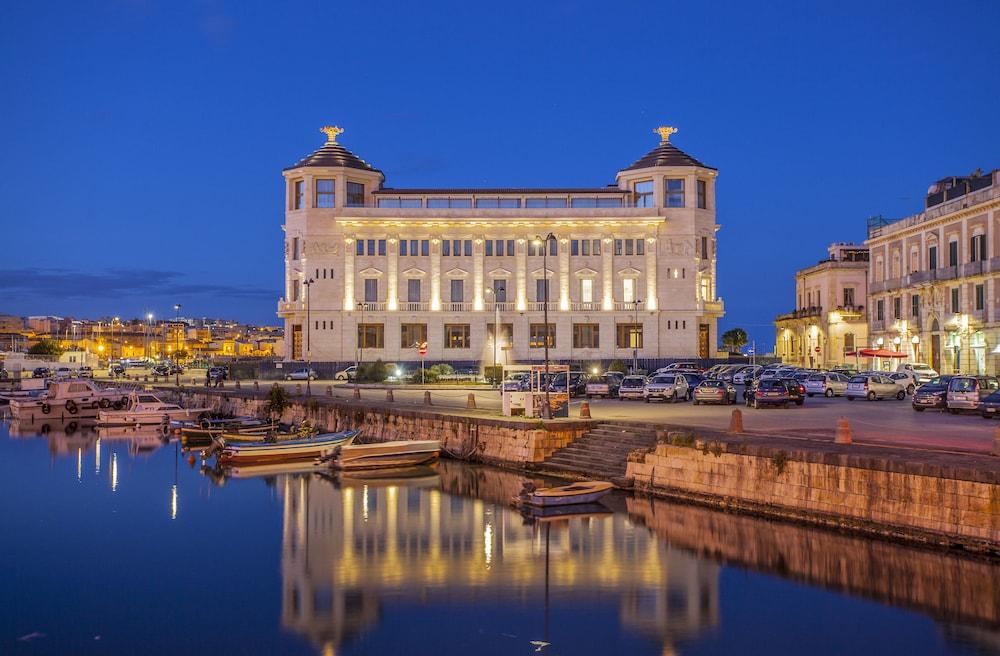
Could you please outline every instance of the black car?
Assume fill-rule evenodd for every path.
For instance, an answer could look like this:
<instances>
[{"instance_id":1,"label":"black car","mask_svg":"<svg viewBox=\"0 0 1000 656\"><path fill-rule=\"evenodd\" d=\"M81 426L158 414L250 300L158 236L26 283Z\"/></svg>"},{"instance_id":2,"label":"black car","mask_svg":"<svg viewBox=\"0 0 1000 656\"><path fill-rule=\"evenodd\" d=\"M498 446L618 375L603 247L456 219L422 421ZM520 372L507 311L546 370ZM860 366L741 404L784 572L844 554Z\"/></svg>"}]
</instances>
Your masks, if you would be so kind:
<instances>
[{"instance_id":1,"label":"black car","mask_svg":"<svg viewBox=\"0 0 1000 656\"><path fill-rule=\"evenodd\" d=\"M706 378L704 376L691 372L682 372L678 374L685 378L688 384L687 400L693 400L694 389Z\"/></svg>"},{"instance_id":2,"label":"black car","mask_svg":"<svg viewBox=\"0 0 1000 656\"><path fill-rule=\"evenodd\" d=\"M210 380L215 381L221 380L223 381L228 380L228 368L221 366L213 366L208 369L208 376Z\"/></svg>"},{"instance_id":3,"label":"black car","mask_svg":"<svg viewBox=\"0 0 1000 656\"><path fill-rule=\"evenodd\" d=\"M949 384L953 376L949 375L944 375L932 379L931 381L920 386L915 390L911 401L911 405L914 410L918 412L922 412L926 409L932 409L947 410L947 393Z\"/></svg>"},{"instance_id":4,"label":"black car","mask_svg":"<svg viewBox=\"0 0 1000 656\"><path fill-rule=\"evenodd\" d=\"M977 408L981 415L985 419L992 419L1000 415L1000 391L995 391L981 400Z\"/></svg>"},{"instance_id":5,"label":"black car","mask_svg":"<svg viewBox=\"0 0 1000 656\"><path fill-rule=\"evenodd\" d=\"M151 373L155 376L166 376L170 374L170 367L165 364L156 364L151 369Z\"/></svg>"},{"instance_id":6,"label":"black car","mask_svg":"<svg viewBox=\"0 0 1000 656\"><path fill-rule=\"evenodd\" d=\"M773 378L757 379L747 392L746 403L748 407L760 408L766 405L778 405L785 407L794 400L791 396L789 386L784 380Z\"/></svg>"},{"instance_id":7,"label":"black car","mask_svg":"<svg viewBox=\"0 0 1000 656\"><path fill-rule=\"evenodd\" d=\"M47 367L35 367L32 373L32 378L46 378L52 376L51 370Z\"/></svg>"},{"instance_id":8,"label":"black car","mask_svg":"<svg viewBox=\"0 0 1000 656\"><path fill-rule=\"evenodd\" d=\"M797 406L801 406L804 404L806 392L803 382L796 378L789 377L779 379L785 384L788 389L789 395Z\"/></svg>"},{"instance_id":9,"label":"black car","mask_svg":"<svg viewBox=\"0 0 1000 656\"><path fill-rule=\"evenodd\" d=\"M570 372L568 385L570 397L575 397L580 396L585 394L587 378L582 372ZM565 392L567 387L565 373L561 372L553 375L548 387L550 392Z\"/></svg>"}]
</instances>

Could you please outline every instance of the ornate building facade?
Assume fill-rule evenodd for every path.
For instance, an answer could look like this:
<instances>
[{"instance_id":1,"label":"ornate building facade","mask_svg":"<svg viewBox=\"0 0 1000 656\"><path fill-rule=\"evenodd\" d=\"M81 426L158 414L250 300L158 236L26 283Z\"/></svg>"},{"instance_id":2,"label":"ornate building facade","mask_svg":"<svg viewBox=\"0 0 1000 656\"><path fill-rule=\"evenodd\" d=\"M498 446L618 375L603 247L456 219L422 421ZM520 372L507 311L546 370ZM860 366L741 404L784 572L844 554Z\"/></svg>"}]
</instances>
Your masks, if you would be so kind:
<instances>
[{"instance_id":1,"label":"ornate building facade","mask_svg":"<svg viewBox=\"0 0 1000 656\"><path fill-rule=\"evenodd\" d=\"M615 184L602 187L554 188L462 188L406 189L386 187L384 174L337 143L341 128L326 127L327 144L283 172L286 188L284 297L278 302L278 314L285 322L286 358L324 362L417 361L418 345L426 344L427 361L492 363L495 352L500 363L540 361L547 341L551 360L583 362L633 358L714 357L717 323L724 307L716 292L716 171L669 143L673 128L659 128L660 144L633 164L618 171Z\"/></svg>"},{"instance_id":2,"label":"ornate building facade","mask_svg":"<svg viewBox=\"0 0 1000 656\"><path fill-rule=\"evenodd\" d=\"M1000 244L1000 170L987 173L975 172L969 176L945 178L931 186L926 197L924 212L891 222L879 219L870 221L868 245L870 249L869 300L870 337L872 344L896 348L916 360L926 362L941 373L997 373L1000 350Z\"/></svg>"}]
</instances>

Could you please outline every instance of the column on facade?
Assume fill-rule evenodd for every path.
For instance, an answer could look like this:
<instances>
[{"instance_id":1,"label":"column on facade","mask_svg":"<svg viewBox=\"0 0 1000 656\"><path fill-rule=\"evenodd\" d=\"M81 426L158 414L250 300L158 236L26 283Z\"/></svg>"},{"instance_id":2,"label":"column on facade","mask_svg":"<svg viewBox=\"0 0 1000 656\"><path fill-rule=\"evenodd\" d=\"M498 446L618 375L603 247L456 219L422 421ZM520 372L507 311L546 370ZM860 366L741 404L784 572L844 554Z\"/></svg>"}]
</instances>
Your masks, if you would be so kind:
<instances>
[{"instance_id":1,"label":"column on facade","mask_svg":"<svg viewBox=\"0 0 1000 656\"><path fill-rule=\"evenodd\" d=\"M355 240L351 238L345 239L344 260L344 311L350 312L354 310L355 306L355 285L354 281L355 269Z\"/></svg>"},{"instance_id":2,"label":"column on facade","mask_svg":"<svg viewBox=\"0 0 1000 656\"><path fill-rule=\"evenodd\" d=\"M611 312L614 308L614 293L613 262L613 237L605 235L601 237L603 242L602 247L602 310Z\"/></svg>"},{"instance_id":3,"label":"column on facade","mask_svg":"<svg viewBox=\"0 0 1000 656\"><path fill-rule=\"evenodd\" d=\"M430 307L431 311L441 311L441 270L440 239L435 238L431 240L430 249Z\"/></svg>"},{"instance_id":4,"label":"column on facade","mask_svg":"<svg viewBox=\"0 0 1000 656\"><path fill-rule=\"evenodd\" d=\"M396 311L398 308L398 236L393 236L387 239L387 258L386 262L387 274L386 307L387 311Z\"/></svg>"},{"instance_id":5,"label":"column on facade","mask_svg":"<svg viewBox=\"0 0 1000 656\"><path fill-rule=\"evenodd\" d=\"M657 297L657 264L656 251L657 241L654 237L646 238L645 252L646 298L646 309L650 311L656 311L658 306Z\"/></svg>"},{"instance_id":6,"label":"column on facade","mask_svg":"<svg viewBox=\"0 0 1000 656\"><path fill-rule=\"evenodd\" d=\"M517 240L516 245L516 296L517 310L521 312L525 311L527 307L526 293L527 259L527 240L523 238Z\"/></svg>"},{"instance_id":7,"label":"column on facade","mask_svg":"<svg viewBox=\"0 0 1000 656\"><path fill-rule=\"evenodd\" d=\"M474 240L473 249L474 258L473 263L473 277L474 291L473 298L475 311L480 311L484 310L484 237L479 237Z\"/></svg>"},{"instance_id":8,"label":"column on facade","mask_svg":"<svg viewBox=\"0 0 1000 656\"><path fill-rule=\"evenodd\" d=\"M570 308L570 255L568 239L561 239L559 245L558 258L559 280L559 309L567 312Z\"/></svg>"},{"instance_id":9,"label":"column on facade","mask_svg":"<svg viewBox=\"0 0 1000 656\"><path fill-rule=\"evenodd\" d=\"M719 226L714 226L713 233L711 240L711 253L710 264L711 285L710 283L711 300L714 301L718 298L716 285L718 280L717 273L717 259L718 243L716 235Z\"/></svg>"}]
</instances>

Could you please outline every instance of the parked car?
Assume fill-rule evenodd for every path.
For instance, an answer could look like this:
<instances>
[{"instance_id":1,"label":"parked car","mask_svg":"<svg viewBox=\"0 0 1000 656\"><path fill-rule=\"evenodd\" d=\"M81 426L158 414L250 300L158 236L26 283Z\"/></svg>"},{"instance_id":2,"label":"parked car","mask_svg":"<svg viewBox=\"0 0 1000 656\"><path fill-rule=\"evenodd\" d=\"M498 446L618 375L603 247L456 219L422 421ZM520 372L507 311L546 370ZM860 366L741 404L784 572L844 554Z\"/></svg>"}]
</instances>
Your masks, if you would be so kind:
<instances>
[{"instance_id":1,"label":"parked car","mask_svg":"<svg viewBox=\"0 0 1000 656\"><path fill-rule=\"evenodd\" d=\"M157 376L166 376L170 375L170 369L169 365L161 363L153 366L151 370L152 375Z\"/></svg>"},{"instance_id":2,"label":"parked car","mask_svg":"<svg viewBox=\"0 0 1000 656\"><path fill-rule=\"evenodd\" d=\"M870 401L896 397L897 401L905 399L906 393L897 383L886 376L878 373L866 373L856 375L850 378L845 395L849 401L859 398L865 398Z\"/></svg>"},{"instance_id":3,"label":"parked car","mask_svg":"<svg viewBox=\"0 0 1000 656\"><path fill-rule=\"evenodd\" d=\"M732 404L736 402L737 396L736 389L732 384L722 380L706 379L701 382L693 391L693 404L698 405L704 403Z\"/></svg>"},{"instance_id":4,"label":"parked car","mask_svg":"<svg viewBox=\"0 0 1000 656\"><path fill-rule=\"evenodd\" d=\"M732 381L735 384L747 384L759 372L764 368L759 365L749 365L734 373Z\"/></svg>"},{"instance_id":5,"label":"parked car","mask_svg":"<svg viewBox=\"0 0 1000 656\"><path fill-rule=\"evenodd\" d=\"M623 373L618 371L612 371L608 370L610 371L605 372L605 375L614 378L619 386L626 376L627 375ZM642 375L643 372L636 372L630 375Z\"/></svg>"},{"instance_id":6,"label":"parked car","mask_svg":"<svg viewBox=\"0 0 1000 656\"><path fill-rule=\"evenodd\" d=\"M356 376L357 370L357 365L350 365L344 369L336 372L334 376L334 380L352 380Z\"/></svg>"},{"instance_id":7,"label":"parked car","mask_svg":"<svg viewBox=\"0 0 1000 656\"><path fill-rule=\"evenodd\" d=\"M213 366L208 368L207 375L211 381L228 380L228 369L223 366Z\"/></svg>"},{"instance_id":8,"label":"parked car","mask_svg":"<svg viewBox=\"0 0 1000 656\"><path fill-rule=\"evenodd\" d=\"M888 377L902 387L907 394L912 395L915 391L919 384L914 373L910 371L898 371L889 373Z\"/></svg>"},{"instance_id":9,"label":"parked car","mask_svg":"<svg viewBox=\"0 0 1000 656\"><path fill-rule=\"evenodd\" d=\"M926 363L900 363L895 371L901 372L912 373L917 385L925 383L937 377L938 373Z\"/></svg>"},{"instance_id":10,"label":"parked car","mask_svg":"<svg viewBox=\"0 0 1000 656\"><path fill-rule=\"evenodd\" d=\"M184 368L176 362L168 363L168 371L171 375L184 373ZM225 368L227 373L228 378L228 370L229 369Z\"/></svg>"},{"instance_id":11,"label":"parked car","mask_svg":"<svg viewBox=\"0 0 1000 656\"><path fill-rule=\"evenodd\" d=\"M582 371L569 371L568 387L569 395L572 397L580 396L586 393L587 377ZM559 372L553 376L552 381L549 385L549 392L567 392L567 376L566 372Z\"/></svg>"},{"instance_id":12,"label":"parked car","mask_svg":"<svg viewBox=\"0 0 1000 656\"><path fill-rule=\"evenodd\" d=\"M110 378L116 378L124 376L126 372L125 368L122 364L118 363L111 363L108 368L108 374Z\"/></svg>"},{"instance_id":13,"label":"parked car","mask_svg":"<svg viewBox=\"0 0 1000 656\"><path fill-rule=\"evenodd\" d=\"M81 365L76 373L79 378L94 378L93 368L88 365Z\"/></svg>"},{"instance_id":14,"label":"parked car","mask_svg":"<svg viewBox=\"0 0 1000 656\"><path fill-rule=\"evenodd\" d=\"M51 370L47 367L35 367L32 372L32 378L46 378L51 376L52 374Z\"/></svg>"},{"instance_id":15,"label":"parked car","mask_svg":"<svg viewBox=\"0 0 1000 656\"><path fill-rule=\"evenodd\" d=\"M995 391L983 398L977 408L981 415L985 419L991 419L1000 415L1000 391Z\"/></svg>"},{"instance_id":16,"label":"parked car","mask_svg":"<svg viewBox=\"0 0 1000 656\"><path fill-rule=\"evenodd\" d=\"M54 378L61 380L65 380L73 377L73 371L69 367L65 366L60 366L62 367L57 367L54 373Z\"/></svg>"},{"instance_id":17,"label":"parked car","mask_svg":"<svg viewBox=\"0 0 1000 656\"><path fill-rule=\"evenodd\" d=\"M318 374L314 369L303 368L286 374L285 379L289 381L294 380L315 380L318 378Z\"/></svg>"},{"instance_id":18,"label":"parked car","mask_svg":"<svg viewBox=\"0 0 1000 656\"><path fill-rule=\"evenodd\" d=\"M759 408L769 405L780 405L785 408L793 401L788 387L783 380L774 378L764 379L762 378L757 381L748 392L747 399L747 405L754 408Z\"/></svg>"},{"instance_id":19,"label":"parked car","mask_svg":"<svg viewBox=\"0 0 1000 656\"><path fill-rule=\"evenodd\" d=\"M804 404L806 392L803 382L796 378L792 377L785 377L780 379L786 384L791 398L797 406L801 406Z\"/></svg>"},{"instance_id":20,"label":"parked car","mask_svg":"<svg viewBox=\"0 0 1000 656\"><path fill-rule=\"evenodd\" d=\"M917 388L914 393L911 404L915 411L920 412L926 409L936 409L947 410L947 399L948 385L953 376L947 375L937 377Z\"/></svg>"},{"instance_id":21,"label":"parked car","mask_svg":"<svg viewBox=\"0 0 1000 656\"><path fill-rule=\"evenodd\" d=\"M585 391L587 399L597 396L604 398L611 398L617 395L619 387L618 381L616 377L605 375L591 376L586 383Z\"/></svg>"},{"instance_id":22,"label":"parked car","mask_svg":"<svg viewBox=\"0 0 1000 656\"><path fill-rule=\"evenodd\" d=\"M832 366L830 370L832 372L841 374L849 378L850 377L857 374L858 370L855 366L846 364Z\"/></svg>"},{"instance_id":23,"label":"parked car","mask_svg":"<svg viewBox=\"0 0 1000 656\"><path fill-rule=\"evenodd\" d=\"M831 397L843 395L847 388L848 378L840 373L830 372L825 373L813 373L808 375L803 382L807 396L811 397L818 394L829 398Z\"/></svg>"},{"instance_id":24,"label":"parked car","mask_svg":"<svg viewBox=\"0 0 1000 656\"><path fill-rule=\"evenodd\" d=\"M706 378L699 374L691 372L681 372L677 375L683 376L688 384L687 400L691 400L693 397L693 390L698 385Z\"/></svg>"},{"instance_id":25,"label":"parked car","mask_svg":"<svg viewBox=\"0 0 1000 656\"><path fill-rule=\"evenodd\" d=\"M949 383L946 401L948 411L955 414L962 410L975 410L983 399L1000 388L997 378L992 376L967 376L961 375L952 377Z\"/></svg>"},{"instance_id":26,"label":"parked car","mask_svg":"<svg viewBox=\"0 0 1000 656\"><path fill-rule=\"evenodd\" d=\"M659 374L652 377L645 386L643 395L645 402L649 403L653 399L665 400L669 400L674 402L686 400L688 396L688 384L686 379L683 375L675 374Z\"/></svg>"},{"instance_id":27,"label":"parked car","mask_svg":"<svg viewBox=\"0 0 1000 656\"><path fill-rule=\"evenodd\" d=\"M667 371L672 371L680 369L685 370L699 371L701 370L697 363L693 362L673 362L658 370L657 373Z\"/></svg>"},{"instance_id":28,"label":"parked car","mask_svg":"<svg viewBox=\"0 0 1000 656\"><path fill-rule=\"evenodd\" d=\"M632 375L624 378L619 387L618 392L618 396L619 400L632 399L642 399L645 385L647 380L644 376L636 375Z\"/></svg>"}]
</instances>

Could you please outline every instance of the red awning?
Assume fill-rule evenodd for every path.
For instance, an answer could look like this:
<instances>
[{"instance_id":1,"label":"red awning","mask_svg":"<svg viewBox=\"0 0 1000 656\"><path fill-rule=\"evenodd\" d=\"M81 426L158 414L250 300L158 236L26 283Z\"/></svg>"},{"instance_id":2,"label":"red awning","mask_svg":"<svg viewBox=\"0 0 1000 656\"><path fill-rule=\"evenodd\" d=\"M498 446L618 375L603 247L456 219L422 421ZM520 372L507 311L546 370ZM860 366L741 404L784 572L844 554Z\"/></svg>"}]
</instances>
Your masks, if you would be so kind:
<instances>
[{"instance_id":1,"label":"red awning","mask_svg":"<svg viewBox=\"0 0 1000 656\"><path fill-rule=\"evenodd\" d=\"M873 357L886 358L905 358L910 357L906 353L890 351L886 349L860 349L859 351L846 353L847 356Z\"/></svg>"}]
</instances>

